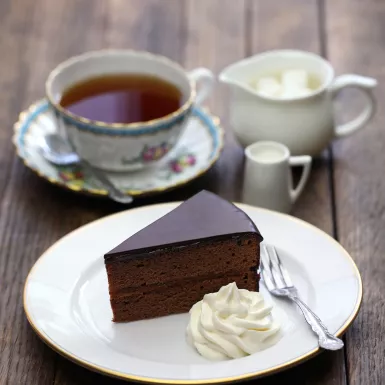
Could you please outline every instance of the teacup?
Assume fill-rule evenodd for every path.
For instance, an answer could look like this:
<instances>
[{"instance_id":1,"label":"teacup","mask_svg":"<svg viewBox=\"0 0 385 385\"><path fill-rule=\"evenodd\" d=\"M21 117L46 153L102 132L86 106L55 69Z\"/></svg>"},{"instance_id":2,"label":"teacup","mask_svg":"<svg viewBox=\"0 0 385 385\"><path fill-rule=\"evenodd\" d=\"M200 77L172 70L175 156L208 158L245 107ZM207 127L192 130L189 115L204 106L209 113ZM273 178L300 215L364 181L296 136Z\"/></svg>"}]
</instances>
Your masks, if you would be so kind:
<instances>
[{"instance_id":1,"label":"teacup","mask_svg":"<svg viewBox=\"0 0 385 385\"><path fill-rule=\"evenodd\" d=\"M291 156L288 148L282 144L276 142L266 141L261 141L248 146L245 150L246 161L245 166L244 181L242 197L242 201L248 204L287 213L301 194L310 174L312 158L306 155L300 156ZM294 189L293 184L291 166L302 166L303 170L300 180Z\"/></svg>"},{"instance_id":2,"label":"teacup","mask_svg":"<svg viewBox=\"0 0 385 385\"><path fill-rule=\"evenodd\" d=\"M187 73L180 65L164 57L144 52L124 50L102 50L86 53L69 59L56 67L50 74L46 83L46 95L57 117L59 125L62 129L61 134L65 135L76 151L81 157L97 168L114 171L123 171L139 169L162 159L176 144L191 114L194 105L201 104L209 94L212 88L214 80L213 74L208 69L199 68ZM181 92L183 101L179 109L163 117L149 121L130 123L108 123L100 121L94 121L74 114L61 106L60 101L61 97L66 90L75 84L93 77L111 75L116 74L130 74L153 75L176 86ZM196 85L199 81L199 88L196 93Z\"/></svg>"},{"instance_id":3,"label":"teacup","mask_svg":"<svg viewBox=\"0 0 385 385\"><path fill-rule=\"evenodd\" d=\"M232 90L232 100L230 106L230 120L236 136L241 144L245 147L259 140L268 140L280 142L287 146L292 154L296 155L305 154L315 156L328 146L332 139L349 135L366 125L373 116L375 109L375 100L371 90L378 84L375 79L352 74L335 77L333 68L329 62L313 53L293 50L278 50L260 54L243 60L228 67L222 71L219 77L220 81L229 85ZM305 96L292 97L281 99L260 94L251 86L254 80L267 74L275 73L295 69L300 69L318 78L319 85ZM366 97L366 104L362 112L352 121L336 126L334 121L333 100L340 91L349 87L354 87L362 91Z\"/></svg>"}]
</instances>

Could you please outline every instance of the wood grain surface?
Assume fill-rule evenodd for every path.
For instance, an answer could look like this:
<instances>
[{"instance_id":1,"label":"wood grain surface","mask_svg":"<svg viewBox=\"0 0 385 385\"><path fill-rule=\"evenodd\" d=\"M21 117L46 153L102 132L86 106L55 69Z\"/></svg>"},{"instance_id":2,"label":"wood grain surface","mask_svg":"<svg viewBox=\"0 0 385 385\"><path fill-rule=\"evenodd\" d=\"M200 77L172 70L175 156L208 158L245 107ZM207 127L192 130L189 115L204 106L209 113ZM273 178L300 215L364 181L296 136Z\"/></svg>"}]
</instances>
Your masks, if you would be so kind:
<instances>
[{"instance_id":1,"label":"wood grain surface","mask_svg":"<svg viewBox=\"0 0 385 385\"><path fill-rule=\"evenodd\" d=\"M385 3L377 0L307 0L85 0L0 0L0 7L0 315L0 385L72 385L117 384L122 382L86 370L57 355L36 338L25 317L22 305L22 290L28 272L42 252L65 234L84 224L108 214L125 209L122 205L89 197L79 196L50 185L27 170L15 155L11 142L12 126L19 112L44 94L44 80L54 66L70 56L89 50L104 48L131 48L163 54L179 62L188 70L203 65L217 73L228 64L255 53L278 48L297 48L328 55L338 72L356 72L376 77L381 81L385 76L382 66L385 56L383 49ZM355 258L363 275L365 290L365 301L361 313L346 337L346 350L335 353L324 353L297 367L270 377L252 381L258 384L317 384L334 385L357 384L385 384L385 308L384 303L385 241L382 232L384 228L385 183L382 177L385 164L385 139L381 123L385 117L381 109L369 127L356 135L338 142L315 161L309 184L295 207L293 214L336 236ZM229 92L219 83L207 104L213 113L219 116L226 131L226 145L221 159L209 173L184 188L162 195L137 201L134 206L187 198L204 187L228 199L239 200L243 176L243 150L234 140L228 120ZM351 116L360 105L360 99L354 94L341 97L341 117ZM385 95L377 92L379 106Z\"/></svg>"},{"instance_id":2,"label":"wood grain surface","mask_svg":"<svg viewBox=\"0 0 385 385\"><path fill-rule=\"evenodd\" d=\"M385 96L383 86L385 79L384 63L385 59L385 52L383 48L385 32L385 3L371 0L363 2L343 0L335 3L329 2L327 8L328 56L336 68L337 74L349 72L375 77L380 82L376 95L378 107L376 115L370 125L353 136L334 143L334 178L336 197L338 236L340 242L351 254L357 263L363 278L364 292L363 305L357 319L347 334L347 377L351 385L368 384L385 384L385 239L384 235L385 227L385 136L384 123L385 115L383 107ZM342 120L351 119L363 107L363 101L358 91L348 90L340 98L339 114Z\"/></svg>"}]
</instances>

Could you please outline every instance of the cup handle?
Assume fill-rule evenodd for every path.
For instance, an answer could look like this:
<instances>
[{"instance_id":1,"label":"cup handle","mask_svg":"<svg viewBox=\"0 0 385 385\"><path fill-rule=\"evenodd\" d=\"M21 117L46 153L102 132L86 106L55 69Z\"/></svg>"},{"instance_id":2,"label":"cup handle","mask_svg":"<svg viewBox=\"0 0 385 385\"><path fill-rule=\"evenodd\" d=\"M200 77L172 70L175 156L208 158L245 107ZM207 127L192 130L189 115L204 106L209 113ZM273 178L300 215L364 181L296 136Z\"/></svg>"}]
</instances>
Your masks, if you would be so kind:
<instances>
[{"instance_id":1,"label":"cup handle","mask_svg":"<svg viewBox=\"0 0 385 385\"><path fill-rule=\"evenodd\" d=\"M334 98L337 96L341 90L350 87L356 88L364 92L367 98L366 105L361 113L354 119L348 122L335 127L335 135L337 138L349 135L353 133L367 124L373 116L376 108L376 102L372 91L377 85L377 80L373 78L352 74L346 74L337 77L334 81L331 87L331 91Z\"/></svg>"},{"instance_id":2,"label":"cup handle","mask_svg":"<svg viewBox=\"0 0 385 385\"><path fill-rule=\"evenodd\" d=\"M292 182L289 186L289 191L292 203L294 203L302 192L305 185L309 177L310 173L312 160L311 156L303 155L305 156L293 156L289 158L289 166L303 166L302 174L299 182L296 188L292 188Z\"/></svg>"},{"instance_id":3,"label":"cup handle","mask_svg":"<svg viewBox=\"0 0 385 385\"><path fill-rule=\"evenodd\" d=\"M193 70L188 73L188 76L193 83L195 84L196 88L196 96L195 103L200 106L206 99L212 91L214 83L214 79L215 79L213 74L210 70L206 68L201 67Z\"/></svg>"}]
</instances>

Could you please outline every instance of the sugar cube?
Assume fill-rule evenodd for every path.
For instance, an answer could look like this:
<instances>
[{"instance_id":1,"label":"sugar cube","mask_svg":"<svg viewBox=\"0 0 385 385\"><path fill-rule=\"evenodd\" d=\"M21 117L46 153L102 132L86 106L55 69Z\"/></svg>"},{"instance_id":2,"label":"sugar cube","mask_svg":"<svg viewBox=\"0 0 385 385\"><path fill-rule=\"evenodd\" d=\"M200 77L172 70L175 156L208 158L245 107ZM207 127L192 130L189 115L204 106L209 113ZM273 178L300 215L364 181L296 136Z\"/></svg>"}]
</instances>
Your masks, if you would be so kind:
<instances>
[{"instance_id":1,"label":"sugar cube","mask_svg":"<svg viewBox=\"0 0 385 385\"><path fill-rule=\"evenodd\" d=\"M299 69L292 69L290 70L286 70L282 72L282 84L285 89L291 88L295 88L300 89L307 88L308 84L308 75L306 71Z\"/></svg>"},{"instance_id":2,"label":"sugar cube","mask_svg":"<svg viewBox=\"0 0 385 385\"><path fill-rule=\"evenodd\" d=\"M282 91L282 89L281 85L276 78L272 77L263 77L258 79L256 86L257 92L263 95L276 97L279 96Z\"/></svg>"}]
</instances>

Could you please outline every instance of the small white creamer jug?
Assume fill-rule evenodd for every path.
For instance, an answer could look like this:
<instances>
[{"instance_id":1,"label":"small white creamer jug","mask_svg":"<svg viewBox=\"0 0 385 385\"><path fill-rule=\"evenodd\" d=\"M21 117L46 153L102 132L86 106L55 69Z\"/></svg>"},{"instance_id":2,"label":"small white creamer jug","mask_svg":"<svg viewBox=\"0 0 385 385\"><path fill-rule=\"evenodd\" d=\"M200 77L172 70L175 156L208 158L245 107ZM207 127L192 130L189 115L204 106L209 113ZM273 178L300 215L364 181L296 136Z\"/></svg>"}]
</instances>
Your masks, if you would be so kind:
<instances>
[{"instance_id":1,"label":"small white creamer jug","mask_svg":"<svg viewBox=\"0 0 385 385\"><path fill-rule=\"evenodd\" d=\"M302 191L308 179L310 173L312 158L306 155L302 156L291 156L288 148L282 144L276 142L264 141L260 141L248 146L245 150L246 161L245 165L244 182L242 200L245 203L282 212L289 212ZM293 166L303 166L302 174L299 182L297 186L293 188L292 174L290 168Z\"/></svg>"}]
</instances>

